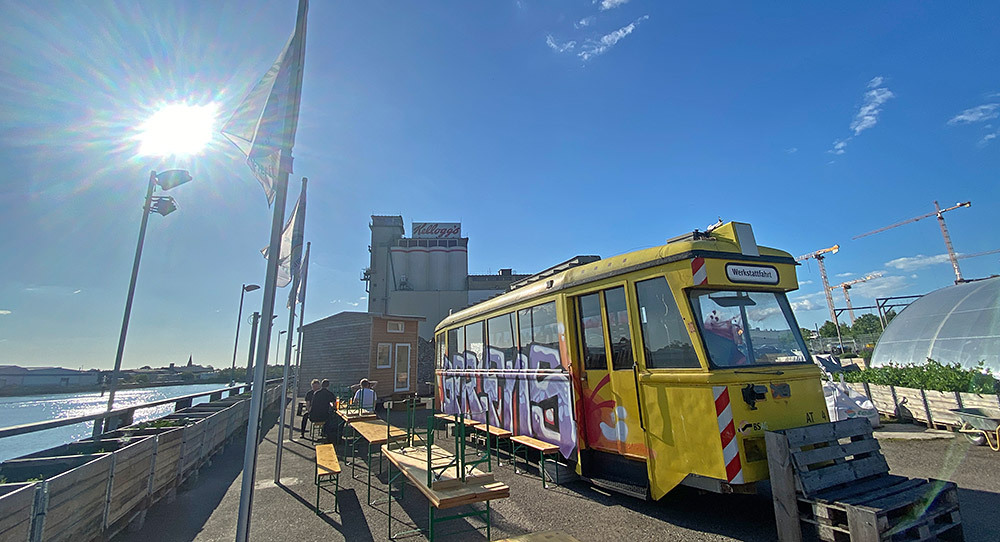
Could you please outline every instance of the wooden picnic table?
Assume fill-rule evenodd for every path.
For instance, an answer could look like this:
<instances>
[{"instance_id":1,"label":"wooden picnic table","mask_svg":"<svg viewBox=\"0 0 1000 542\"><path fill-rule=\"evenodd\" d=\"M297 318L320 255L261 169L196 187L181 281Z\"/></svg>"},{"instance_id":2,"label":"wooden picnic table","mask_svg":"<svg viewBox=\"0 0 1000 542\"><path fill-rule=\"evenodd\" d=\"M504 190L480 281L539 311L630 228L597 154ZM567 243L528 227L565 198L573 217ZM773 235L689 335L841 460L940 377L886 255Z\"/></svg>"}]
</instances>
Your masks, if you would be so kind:
<instances>
[{"instance_id":1,"label":"wooden picnic table","mask_svg":"<svg viewBox=\"0 0 1000 542\"><path fill-rule=\"evenodd\" d=\"M368 503L372 505L371 494L371 480L373 445L379 447L379 470L381 474L381 445L405 439L407 435L406 431L397 427L389 426L387 422L377 418L357 419L348 423L347 427L354 432L354 439L345 439L345 444L348 448L348 462L351 466L352 478L356 478L355 469L357 462L354 458L354 449L357 442L362 439L367 442L367 467Z\"/></svg>"},{"instance_id":2,"label":"wooden picnic table","mask_svg":"<svg viewBox=\"0 0 1000 542\"><path fill-rule=\"evenodd\" d=\"M485 520L487 525L487 539L490 538L491 524L489 500L506 498L510 496L509 485L495 481L492 473L473 468L462 481L457 464L440 471L435 470L435 480L428 486L428 470L437 467L444 467L456 462L454 454L435 445L413 447L391 450L388 445L383 445L382 452L390 462L389 485L389 532L392 539L391 525L392 519L391 510L393 477L391 468L395 466L429 501L429 528L428 537L432 542L434 538L434 524L441 521L477 516ZM486 510L479 512L467 513L444 517L435 517L435 510L444 509L472 504L486 501Z\"/></svg>"}]
</instances>

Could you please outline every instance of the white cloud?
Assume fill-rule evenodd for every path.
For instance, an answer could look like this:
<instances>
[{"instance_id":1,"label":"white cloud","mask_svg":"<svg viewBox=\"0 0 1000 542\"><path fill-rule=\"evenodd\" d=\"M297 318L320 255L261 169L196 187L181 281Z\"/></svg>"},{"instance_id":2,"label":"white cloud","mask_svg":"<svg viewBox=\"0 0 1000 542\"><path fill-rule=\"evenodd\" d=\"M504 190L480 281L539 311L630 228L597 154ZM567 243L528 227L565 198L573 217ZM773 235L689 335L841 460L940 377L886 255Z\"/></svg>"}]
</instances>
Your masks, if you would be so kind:
<instances>
[{"instance_id":1,"label":"white cloud","mask_svg":"<svg viewBox=\"0 0 1000 542\"><path fill-rule=\"evenodd\" d=\"M357 302L351 302L349 303L346 304L353 307L358 307L359 305L359 303Z\"/></svg>"},{"instance_id":2,"label":"white cloud","mask_svg":"<svg viewBox=\"0 0 1000 542\"><path fill-rule=\"evenodd\" d=\"M854 131L854 135L858 135L865 130L875 126L878 121L878 117L881 112L881 106L895 95L887 88L883 87L873 88L871 84L877 82L876 86L882 83L882 77L876 77L869 84L869 90L865 94L863 103L851 124L850 128Z\"/></svg>"},{"instance_id":3,"label":"white cloud","mask_svg":"<svg viewBox=\"0 0 1000 542\"><path fill-rule=\"evenodd\" d=\"M627 3L629 0L594 0L594 3L598 3L600 1L600 10L604 11L618 7Z\"/></svg>"},{"instance_id":4,"label":"white cloud","mask_svg":"<svg viewBox=\"0 0 1000 542\"><path fill-rule=\"evenodd\" d=\"M845 154L847 143L853 138L849 137L841 140L835 140L834 143L833 148L826 152L838 155Z\"/></svg>"},{"instance_id":5,"label":"white cloud","mask_svg":"<svg viewBox=\"0 0 1000 542\"><path fill-rule=\"evenodd\" d=\"M12 311L8 310L0 310L0 315L8 315L12 314Z\"/></svg>"},{"instance_id":6,"label":"white cloud","mask_svg":"<svg viewBox=\"0 0 1000 542\"><path fill-rule=\"evenodd\" d=\"M798 152L798 148L796 147L785 148L784 152L788 154L794 154Z\"/></svg>"},{"instance_id":7,"label":"white cloud","mask_svg":"<svg viewBox=\"0 0 1000 542\"><path fill-rule=\"evenodd\" d=\"M802 286L811 284L814 282L811 280L806 280L804 281L799 281L799 286Z\"/></svg>"},{"instance_id":8,"label":"white cloud","mask_svg":"<svg viewBox=\"0 0 1000 542\"><path fill-rule=\"evenodd\" d=\"M837 277L842 277L840 278L846 277L850 277L855 275L854 273L850 272L844 272L834 275Z\"/></svg>"},{"instance_id":9,"label":"white cloud","mask_svg":"<svg viewBox=\"0 0 1000 542\"><path fill-rule=\"evenodd\" d=\"M999 132L986 133L977 144L980 148L984 147L989 144L990 141L996 138Z\"/></svg>"},{"instance_id":10,"label":"white cloud","mask_svg":"<svg viewBox=\"0 0 1000 542\"><path fill-rule=\"evenodd\" d=\"M884 266L906 271L911 271L938 264L949 262L949 258L947 254L940 254L932 256L926 256L921 254L911 257L905 257L899 258L886 262Z\"/></svg>"},{"instance_id":11,"label":"white cloud","mask_svg":"<svg viewBox=\"0 0 1000 542\"><path fill-rule=\"evenodd\" d=\"M879 279L857 284L852 287L852 298L857 297L866 297L871 298L886 297L894 295L909 287L909 283L907 277L901 276L886 276Z\"/></svg>"},{"instance_id":12,"label":"white cloud","mask_svg":"<svg viewBox=\"0 0 1000 542\"><path fill-rule=\"evenodd\" d=\"M579 21L574 23L574 28L578 29L590 26L594 22L595 18L594 16L590 16L579 20Z\"/></svg>"},{"instance_id":13,"label":"white cloud","mask_svg":"<svg viewBox=\"0 0 1000 542\"><path fill-rule=\"evenodd\" d=\"M793 311L807 311L818 310L824 308L822 305L815 303L810 299L800 299L800 300L791 302L790 305Z\"/></svg>"},{"instance_id":14,"label":"white cloud","mask_svg":"<svg viewBox=\"0 0 1000 542\"><path fill-rule=\"evenodd\" d=\"M366 296L363 296L359 297L359 300L364 301L362 300L366 300L369 298Z\"/></svg>"},{"instance_id":15,"label":"white cloud","mask_svg":"<svg viewBox=\"0 0 1000 542\"><path fill-rule=\"evenodd\" d=\"M974 123L996 118L1000 115L1000 103L989 103L967 109L950 119L946 124L954 125Z\"/></svg>"},{"instance_id":16,"label":"white cloud","mask_svg":"<svg viewBox=\"0 0 1000 542\"><path fill-rule=\"evenodd\" d=\"M550 48L558 53L562 53L564 52L573 50L576 46L576 42L571 40L564 42L560 44L556 42L552 35L546 35L546 43Z\"/></svg>"},{"instance_id":17,"label":"white cloud","mask_svg":"<svg viewBox=\"0 0 1000 542\"><path fill-rule=\"evenodd\" d=\"M883 76L876 76L869 81L866 86L867 89L863 96L863 102L849 125L854 135L835 140L832 148L826 152L839 156L845 154L847 145L853 138L865 130L875 126L882 111L882 107L887 101L896 96L886 87L882 86L885 80Z\"/></svg>"},{"instance_id":18,"label":"white cloud","mask_svg":"<svg viewBox=\"0 0 1000 542\"><path fill-rule=\"evenodd\" d=\"M71 293L73 294L73 295L81 293L83 291L80 289L78 289Z\"/></svg>"},{"instance_id":19,"label":"white cloud","mask_svg":"<svg viewBox=\"0 0 1000 542\"><path fill-rule=\"evenodd\" d=\"M640 22L648 19L649 15L644 15L628 25L603 36L598 41L590 40L582 46L582 50L577 55L585 61L595 56L602 54L614 46L622 39L631 34Z\"/></svg>"}]
</instances>

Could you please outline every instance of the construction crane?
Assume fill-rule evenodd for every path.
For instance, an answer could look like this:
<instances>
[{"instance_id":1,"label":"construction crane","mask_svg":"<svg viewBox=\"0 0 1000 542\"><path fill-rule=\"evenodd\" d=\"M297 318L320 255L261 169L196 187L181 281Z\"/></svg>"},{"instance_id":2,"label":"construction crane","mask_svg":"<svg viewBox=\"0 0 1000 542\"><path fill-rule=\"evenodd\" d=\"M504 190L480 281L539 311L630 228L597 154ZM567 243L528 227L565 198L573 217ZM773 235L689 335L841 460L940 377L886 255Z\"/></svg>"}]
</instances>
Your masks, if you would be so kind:
<instances>
[{"instance_id":1,"label":"construction crane","mask_svg":"<svg viewBox=\"0 0 1000 542\"><path fill-rule=\"evenodd\" d=\"M963 278L960 271L956 255L944 220L943 213L965 207L971 207L971 201L960 203L945 209L941 209L937 201L934 200L935 212L904 220L876 230L853 237L854 240L870 235L878 233L903 225L921 220L932 216L936 216L942 233L949 258L956 276L956 284L964 282Z\"/></svg>"},{"instance_id":2,"label":"construction crane","mask_svg":"<svg viewBox=\"0 0 1000 542\"><path fill-rule=\"evenodd\" d=\"M831 289L842 288L846 302L851 324L853 326L855 322L855 316L854 316L852 303L849 294L849 289L855 284L865 282L872 279L881 277L883 275L880 271L879 272L871 273L861 278L855 279L841 283L840 285L831 287Z\"/></svg>"},{"instance_id":3,"label":"construction crane","mask_svg":"<svg viewBox=\"0 0 1000 542\"><path fill-rule=\"evenodd\" d=\"M830 286L828 280L824 262L825 254L836 254L839 250L839 245L834 245L831 247L823 249L797 257L795 261L801 261L812 258L817 261L819 268L825 295L831 317L830 321L836 324L837 322Z\"/></svg>"}]
</instances>

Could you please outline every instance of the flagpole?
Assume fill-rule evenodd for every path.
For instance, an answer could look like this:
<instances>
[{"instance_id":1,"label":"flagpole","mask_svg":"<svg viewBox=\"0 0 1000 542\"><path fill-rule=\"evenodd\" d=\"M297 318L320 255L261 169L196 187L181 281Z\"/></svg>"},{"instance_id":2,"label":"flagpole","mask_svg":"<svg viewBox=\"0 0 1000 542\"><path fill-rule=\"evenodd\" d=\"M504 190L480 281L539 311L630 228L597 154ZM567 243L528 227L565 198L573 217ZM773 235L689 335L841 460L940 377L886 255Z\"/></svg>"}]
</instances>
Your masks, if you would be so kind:
<instances>
[{"instance_id":1,"label":"flagpole","mask_svg":"<svg viewBox=\"0 0 1000 542\"><path fill-rule=\"evenodd\" d=\"M308 275L309 256L311 248L311 242L307 242L306 247L305 256L303 262L301 284L301 294L296 296L300 300L299 327L298 325L296 357L294 385L293 389L295 394L292 396L297 398L298 385L300 381L300 363L303 344L302 340L303 336L304 314L305 298ZM293 434L295 426L295 419L293 414L291 425L290 434Z\"/></svg>"},{"instance_id":2,"label":"flagpole","mask_svg":"<svg viewBox=\"0 0 1000 542\"><path fill-rule=\"evenodd\" d=\"M301 273L301 269L296 268L300 266L301 260L296 265L295 258L295 229L303 228L306 208L305 201L308 178L303 178L300 198L298 203L300 207L296 216L296 224L293 224L293 235L291 259L292 288L290 292L293 304L289 309L289 315L282 382L281 407L279 418L279 431L275 464L274 479L276 485L280 480L280 475L282 455L284 444L284 433L287 409L286 405L288 376L291 356L291 348L294 336L293 332L294 328L295 310L294 299L298 290ZM301 243L298 248L301 252Z\"/></svg>"},{"instance_id":3,"label":"flagpole","mask_svg":"<svg viewBox=\"0 0 1000 542\"><path fill-rule=\"evenodd\" d=\"M287 96L284 111L286 122L283 134L265 134L267 142L272 137L283 136L282 145L279 152L274 207L269 247L268 260L261 315L262 323L260 327L251 400L251 414L248 424L236 538L236 542L248 542L249 538L261 416L269 341L274 305L278 264L281 257L280 250L289 175L292 171L292 152L299 113L304 64L308 0L299 0L295 30L290 45L298 39L294 68L296 72ZM255 144L259 134L255 132L253 138ZM259 118L257 129L261 126ZM248 160L251 153L247 152Z\"/></svg>"},{"instance_id":4,"label":"flagpole","mask_svg":"<svg viewBox=\"0 0 1000 542\"><path fill-rule=\"evenodd\" d=\"M249 525L255 479L262 406L272 318L274 311L278 265L280 258L280 247L286 201L288 176L287 171L280 171L275 186L275 196L267 268L261 312L261 323L254 367L254 375L245 448L241 493L236 538L236 542L245 542L249 540Z\"/></svg>"}]
</instances>

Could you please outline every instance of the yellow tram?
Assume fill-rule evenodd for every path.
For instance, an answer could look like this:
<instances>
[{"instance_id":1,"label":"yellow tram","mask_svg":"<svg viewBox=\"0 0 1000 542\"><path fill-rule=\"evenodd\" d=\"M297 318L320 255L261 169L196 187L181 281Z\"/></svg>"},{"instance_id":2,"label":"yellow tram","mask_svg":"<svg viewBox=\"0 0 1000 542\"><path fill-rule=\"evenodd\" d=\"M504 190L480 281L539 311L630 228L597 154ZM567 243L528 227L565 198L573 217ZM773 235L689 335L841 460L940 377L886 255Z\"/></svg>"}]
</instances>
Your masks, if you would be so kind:
<instances>
[{"instance_id":1,"label":"yellow tram","mask_svg":"<svg viewBox=\"0 0 1000 542\"><path fill-rule=\"evenodd\" d=\"M794 259L786 252L756 245L750 224L731 222L706 232L695 231L660 246L596 261L569 262L514 285L512 291L450 315L435 328L436 408L446 413L458 413L529 436L560 446L561 455L594 485L657 500L679 484L720 492L748 492L768 476L763 431L828 422L819 369L811 361L785 293L798 288Z\"/></svg>"}]
</instances>

